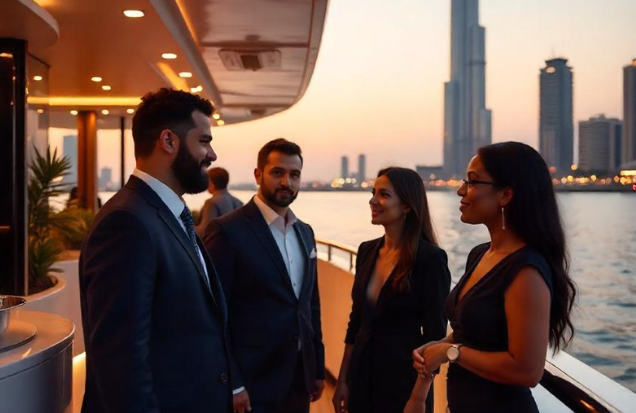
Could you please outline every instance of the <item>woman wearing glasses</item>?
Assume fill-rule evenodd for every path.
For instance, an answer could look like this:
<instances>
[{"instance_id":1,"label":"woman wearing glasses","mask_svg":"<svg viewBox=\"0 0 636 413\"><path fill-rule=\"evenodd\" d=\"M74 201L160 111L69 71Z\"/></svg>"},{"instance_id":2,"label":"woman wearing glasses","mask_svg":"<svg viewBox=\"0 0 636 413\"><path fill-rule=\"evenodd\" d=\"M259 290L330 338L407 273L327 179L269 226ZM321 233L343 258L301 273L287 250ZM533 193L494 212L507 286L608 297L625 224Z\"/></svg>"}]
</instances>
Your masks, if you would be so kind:
<instances>
[{"instance_id":1,"label":"woman wearing glasses","mask_svg":"<svg viewBox=\"0 0 636 413\"><path fill-rule=\"evenodd\" d=\"M542 377L548 343L555 352L566 346L572 338L573 330L570 315L576 292L575 287L569 276L564 234L548 168L538 152L525 144L514 142L505 142L482 147L468 165L467 178L457 192L460 197L461 220L467 224L485 224L490 234L490 242L475 247L468 256L465 273L446 300L445 307L453 332L441 341L427 344L413 352L414 366L424 377L445 362L450 362L448 374L448 402L452 413L477 412L539 412L529 388L536 386Z\"/></svg>"},{"instance_id":2,"label":"woman wearing glasses","mask_svg":"<svg viewBox=\"0 0 636 413\"><path fill-rule=\"evenodd\" d=\"M356 275L352 292L353 303L345 341L347 343L333 400L336 413L382 413L423 412L426 404L431 412L433 397L428 397L432 376L418 377L412 366L411 352L414 348L427 342L442 339L446 335L447 321L444 315L444 301L450 289L450 278L446 253L437 246L430 218L426 194L422 180L414 170L393 167L379 171L370 201L372 224L384 226L385 236L361 244L357 255Z\"/></svg>"}]
</instances>

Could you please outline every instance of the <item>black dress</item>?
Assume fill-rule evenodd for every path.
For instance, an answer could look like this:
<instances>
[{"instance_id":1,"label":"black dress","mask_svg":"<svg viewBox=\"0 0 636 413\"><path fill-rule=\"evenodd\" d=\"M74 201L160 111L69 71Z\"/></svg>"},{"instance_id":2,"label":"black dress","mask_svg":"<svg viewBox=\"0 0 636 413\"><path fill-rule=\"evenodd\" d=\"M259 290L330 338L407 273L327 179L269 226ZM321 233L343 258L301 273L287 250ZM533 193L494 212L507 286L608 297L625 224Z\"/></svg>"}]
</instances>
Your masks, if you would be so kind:
<instances>
[{"instance_id":1,"label":"black dress","mask_svg":"<svg viewBox=\"0 0 636 413\"><path fill-rule=\"evenodd\" d=\"M368 299L367 290L384 237L360 244L357 257L356 276L352 292L353 304L345 342L354 346L348 375L349 395L349 412L354 413L402 413L414 386L417 376L412 366L412 351L426 342L442 339L446 335L447 321L444 315L444 301L450 289L450 275L447 265L447 256L443 250L423 240L420 241L410 280L412 286L408 292L394 291L390 286L396 274L391 274L380 291L376 305L372 306ZM428 411L432 411L433 393L432 388L427 401Z\"/></svg>"},{"instance_id":2,"label":"black dress","mask_svg":"<svg viewBox=\"0 0 636 413\"><path fill-rule=\"evenodd\" d=\"M504 296L505 292L521 269L528 266L536 268L552 292L552 274L549 265L543 256L533 249L527 246L507 256L486 274L458 301L458 294L489 247L489 243L476 246L468 256L466 272L448 296L445 306L446 312L452 328L455 342L480 351L499 352L508 350L508 335ZM535 413L539 411L528 387L496 383L476 375L456 364L451 363L448 371L447 396L451 413L481 412L498 413L496 412Z\"/></svg>"}]
</instances>

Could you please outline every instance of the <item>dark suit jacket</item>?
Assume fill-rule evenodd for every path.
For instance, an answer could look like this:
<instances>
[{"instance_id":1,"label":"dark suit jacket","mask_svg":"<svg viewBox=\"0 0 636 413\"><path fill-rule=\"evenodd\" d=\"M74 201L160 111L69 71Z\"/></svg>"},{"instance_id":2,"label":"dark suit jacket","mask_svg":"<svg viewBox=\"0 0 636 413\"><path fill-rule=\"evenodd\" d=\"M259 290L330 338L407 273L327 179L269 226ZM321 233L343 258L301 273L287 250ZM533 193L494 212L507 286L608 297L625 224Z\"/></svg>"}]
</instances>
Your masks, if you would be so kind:
<instances>
[{"instance_id":1,"label":"dark suit jacket","mask_svg":"<svg viewBox=\"0 0 636 413\"><path fill-rule=\"evenodd\" d=\"M361 243L357 256L356 275L352 292L353 304L345 342L354 346L349 371L350 409L351 413L366 412L402 412L415 383L416 373L412 366L411 354L414 349L430 341L438 340L446 336L447 322L444 311L444 301L449 292L451 279L447 264L447 257L445 251L421 239L410 276L410 291L396 291L390 286L395 274L391 274L382 288L375 306L370 305L367 293L369 282L377 260L379 250L383 244L384 238ZM427 411L433 411L432 388L427 401ZM378 392L371 389L383 389Z\"/></svg>"},{"instance_id":2,"label":"dark suit jacket","mask_svg":"<svg viewBox=\"0 0 636 413\"><path fill-rule=\"evenodd\" d=\"M82 413L231 412L231 390L229 374L226 303L215 270L199 240L207 266L211 288L207 285L201 263L188 237L173 214L155 192L139 178L132 176L126 185L100 211L83 246L80 261L80 293L86 351L86 388Z\"/></svg>"},{"instance_id":3,"label":"dark suit jacket","mask_svg":"<svg viewBox=\"0 0 636 413\"><path fill-rule=\"evenodd\" d=\"M310 252L316 248L311 226L299 221L293 226L304 250L306 265L300 297L296 297L281 254L266 222L253 200L245 206L209 223L204 238L204 244L215 262L228 302L230 332L233 352L239 371L233 374L233 388L245 386L252 400L264 402L279 400L284 397L291 384L298 355L298 340L301 342L306 384L310 390L315 380L325 378L324 347L322 340L316 258L310 258Z\"/></svg>"}]
</instances>

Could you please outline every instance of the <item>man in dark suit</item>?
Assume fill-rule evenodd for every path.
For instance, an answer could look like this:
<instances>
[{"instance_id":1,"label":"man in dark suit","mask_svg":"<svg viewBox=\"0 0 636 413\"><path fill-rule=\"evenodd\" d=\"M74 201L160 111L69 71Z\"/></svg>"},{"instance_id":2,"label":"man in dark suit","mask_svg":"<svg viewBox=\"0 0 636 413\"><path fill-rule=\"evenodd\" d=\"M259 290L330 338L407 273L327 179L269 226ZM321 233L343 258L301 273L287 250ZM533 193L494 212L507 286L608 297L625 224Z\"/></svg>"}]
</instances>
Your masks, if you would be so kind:
<instances>
[{"instance_id":1,"label":"man in dark suit","mask_svg":"<svg viewBox=\"0 0 636 413\"><path fill-rule=\"evenodd\" d=\"M266 144L259 153L257 167L254 172L259 188L257 195L245 206L211 222L206 229L204 242L216 265L228 301L230 334L238 372L233 378L234 410L240 413L251 410L255 413L301 413L309 411L309 403L319 399L323 391L325 373L320 314L315 243L313 231L310 226L297 219L289 207L298 194L303 161L301 151L297 145L283 139L277 139Z\"/></svg>"},{"instance_id":2,"label":"man in dark suit","mask_svg":"<svg viewBox=\"0 0 636 413\"><path fill-rule=\"evenodd\" d=\"M82 413L160 413L174 412L203 413L231 411L230 363L227 329L227 307L217 274L201 242L195 234L192 217L182 198L183 193L199 193L207 188L206 168L217 158L211 146L210 119L213 109L209 101L182 91L162 89L143 97L133 119L133 137L135 146L136 168L126 185L99 212L83 246L80 261L80 292L86 352L86 386Z\"/></svg>"}]
</instances>

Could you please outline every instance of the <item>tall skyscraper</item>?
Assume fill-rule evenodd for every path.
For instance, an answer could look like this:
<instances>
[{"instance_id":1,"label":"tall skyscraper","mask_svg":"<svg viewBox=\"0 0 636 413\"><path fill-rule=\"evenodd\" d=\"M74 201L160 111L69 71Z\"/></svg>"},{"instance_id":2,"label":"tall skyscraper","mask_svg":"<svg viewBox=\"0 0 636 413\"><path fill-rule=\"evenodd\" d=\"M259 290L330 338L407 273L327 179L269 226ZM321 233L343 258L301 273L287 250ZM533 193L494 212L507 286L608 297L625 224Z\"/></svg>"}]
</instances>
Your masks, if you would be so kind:
<instances>
[{"instance_id":1,"label":"tall skyscraper","mask_svg":"<svg viewBox=\"0 0 636 413\"><path fill-rule=\"evenodd\" d=\"M340 177L345 179L349 177L349 159L346 155L341 158L341 175Z\"/></svg>"},{"instance_id":2,"label":"tall skyscraper","mask_svg":"<svg viewBox=\"0 0 636 413\"><path fill-rule=\"evenodd\" d=\"M366 180L366 157L364 154L360 154L358 158L358 172L357 181L358 185L359 185Z\"/></svg>"},{"instance_id":3,"label":"tall skyscraper","mask_svg":"<svg viewBox=\"0 0 636 413\"><path fill-rule=\"evenodd\" d=\"M68 175L64 176L63 182L65 183L77 185L77 162L78 154L77 145L77 136L73 135L68 135L63 137L63 156L69 158L71 167L68 172Z\"/></svg>"},{"instance_id":4,"label":"tall skyscraper","mask_svg":"<svg viewBox=\"0 0 636 413\"><path fill-rule=\"evenodd\" d=\"M573 74L571 69L567 64L567 59L557 58L546 61L546 67L540 70L540 113L539 142L540 152L549 167L555 167L558 174L568 173L573 162Z\"/></svg>"},{"instance_id":5,"label":"tall skyscraper","mask_svg":"<svg viewBox=\"0 0 636 413\"><path fill-rule=\"evenodd\" d=\"M622 163L627 163L636 160L636 57L630 65L624 67L623 71L624 75L624 87L623 91L624 97L624 126L622 144Z\"/></svg>"},{"instance_id":6,"label":"tall skyscraper","mask_svg":"<svg viewBox=\"0 0 636 413\"><path fill-rule=\"evenodd\" d=\"M100 170L99 181L99 186L98 186L100 191L108 191L113 189L112 174L112 168L108 167L104 167Z\"/></svg>"},{"instance_id":7,"label":"tall skyscraper","mask_svg":"<svg viewBox=\"0 0 636 413\"><path fill-rule=\"evenodd\" d=\"M591 171L595 172L608 171L615 172L618 168L621 162L621 145L622 123L617 119L609 119L602 115L591 118L587 121L579 121L579 155L578 168L583 171Z\"/></svg>"},{"instance_id":8,"label":"tall skyscraper","mask_svg":"<svg viewBox=\"0 0 636 413\"><path fill-rule=\"evenodd\" d=\"M444 168L448 175L464 175L467 164L478 148L491 143L491 111L485 108L485 29L479 25L479 0L452 0L451 11L451 66L450 81L445 83L444 120Z\"/></svg>"}]
</instances>

